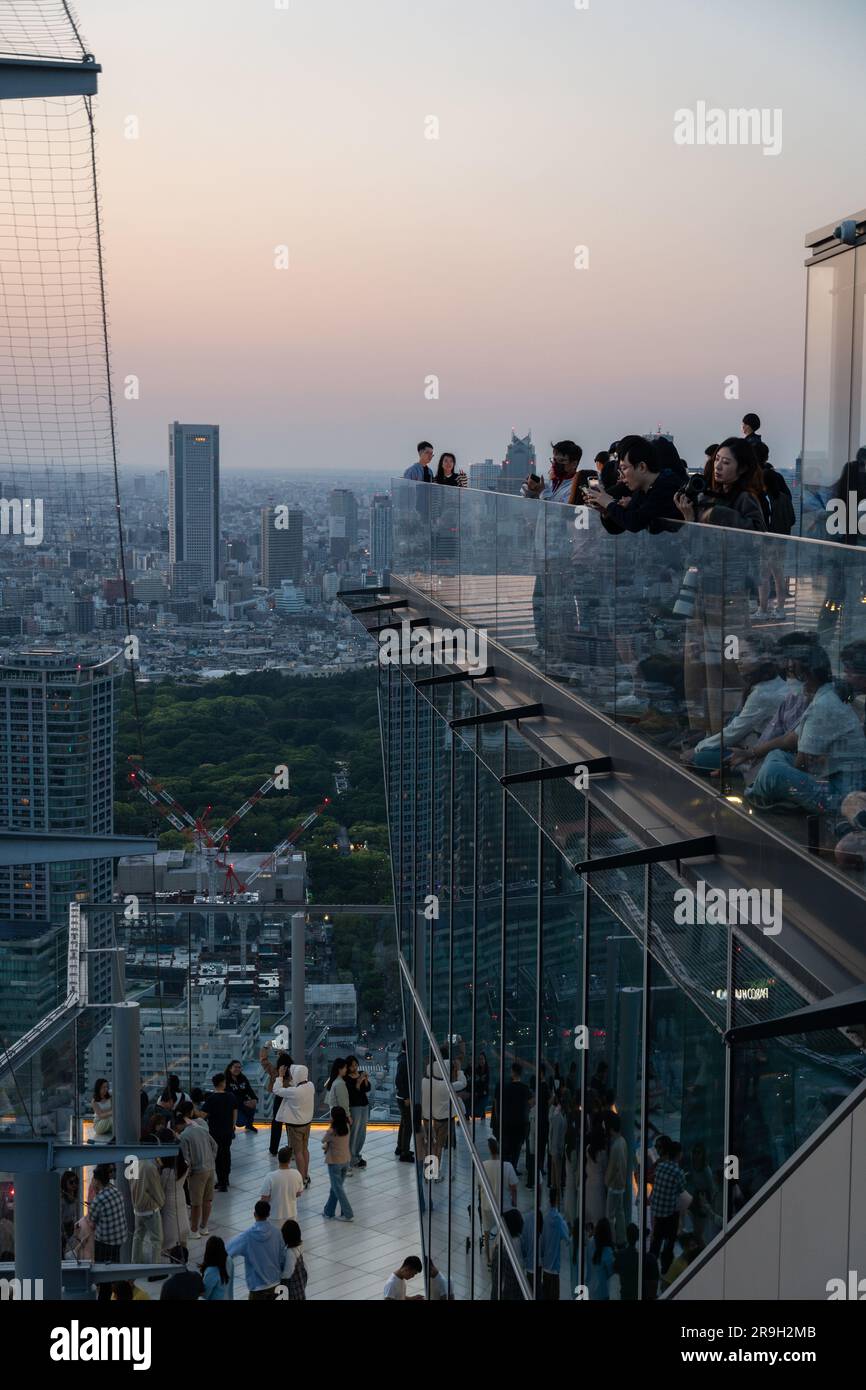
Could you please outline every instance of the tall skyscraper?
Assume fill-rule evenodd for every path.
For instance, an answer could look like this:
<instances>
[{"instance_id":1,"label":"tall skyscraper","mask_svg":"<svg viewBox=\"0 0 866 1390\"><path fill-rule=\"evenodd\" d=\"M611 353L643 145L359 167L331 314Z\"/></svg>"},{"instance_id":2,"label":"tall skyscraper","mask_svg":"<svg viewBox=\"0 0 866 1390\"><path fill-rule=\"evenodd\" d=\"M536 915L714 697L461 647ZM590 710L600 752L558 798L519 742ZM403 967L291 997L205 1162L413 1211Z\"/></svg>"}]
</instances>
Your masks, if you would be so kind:
<instances>
[{"instance_id":1,"label":"tall skyscraper","mask_svg":"<svg viewBox=\"0 0 866 1390\"><path fill-rule=\"evenodd\" d=\"M536 450L531 438L531 429L525 437L520 437L512 430L511 440L508 446L498 485L498 491L513 493L517 492L529 473L539 471L536 467Z\"/></svg>"},{"instance_id":2,"label":"tall skyscraper","mask_svg":"<svg viewBox=\"0 0 866 1390\"><path fill-rule=\"evenodd\" d=\"M392 562L392 520L391 499L389 494L375 494L372 499L370 519L370 560L372 569L378 573L390 570Z\"/></svg>"},{"instance_id":3,"label":"tall skyscraper","mask_svg":"<svg viewBox=\"0 0 866 1390\"><path fill-rule=\"evenodd\" d=\"M358 545L358 507L354 493L347 489L337 488L329 494L329 521L330 555L333 560L345 559Z\"/></svg>"},{"instance_id":4,"label":"tall skyscraper","mask_svg":"<svg viewBox=\"0 0 866 1390\"><path fill-rule=\"evenodd\" d=\"M499 481L502 476L502 468L491 459L486 459L482 462L471 464L469 468L469 487L476 489L497 490Z\"/></svg>"},{"instance_id":5,"label":"tall skyscraper","mask_svg":"<svg viewBox=\"0 0 866 1390\"><path fill-rule=\"evenodd\" d=\"M119 653L87 660L49 648L0 658L0 826L14 832L113 833L113 770L116 680L123 664ZM4 962L12 949L21 958L28 923L32 924L32 938L26 946L33 960L47 952L58 963L57 995L63 991L64 936L70 901L109 902L112 890L112 859L108 858L43 864L22 863L0 868L0 923L15 924L14 940L8 930L0 946L0 957ZM44 941L51 928L59 935L58 951L53 954ZM95 961L99 978L108 977L108 957Z\"/></svg>"},{"instance_id":6,"label":"tall skyscraper","mask_svg":"<svg viewBox=\"0 0 866 1390\"><path fill-rule=\"evenodd\" d=\"M261 552L262 584L269 589L278 589L283 580L290 580L296 587L303 583L303 511L268 505L261 510Z\"/></svg>"},{"instance_id":7,"label":"tall skyscraper","mask_svg":"<svg viewBox=\"0 0 866 1390\"><path fill-rule=\"evenodd\" d=\"M212 590L219 575L219 426L181 423L176 421L170 426L169 481L169 555L171 563L195 563L201 566L202 579L206 590Z\"/></svg>"}]
</instances>

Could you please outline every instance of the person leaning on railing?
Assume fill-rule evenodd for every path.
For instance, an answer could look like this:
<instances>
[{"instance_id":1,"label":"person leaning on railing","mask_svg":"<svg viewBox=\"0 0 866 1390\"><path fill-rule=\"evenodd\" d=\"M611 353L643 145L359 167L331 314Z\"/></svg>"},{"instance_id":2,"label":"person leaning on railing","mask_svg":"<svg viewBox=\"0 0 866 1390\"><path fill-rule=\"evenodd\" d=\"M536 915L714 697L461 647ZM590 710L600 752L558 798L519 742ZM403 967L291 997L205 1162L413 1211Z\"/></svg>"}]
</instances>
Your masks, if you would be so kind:
<instances>
[{"instance_id":1,"label":"person leaning on railing","mask_svg":"<svg viewBox=\"0 0 866 1390\"><path fill-rule=\"evenodd\" d=\"M653 534L671 529L671 522L681 518L674 499L682 482L682 473L666 465L667 461L651 442L640 436L624 436L620 444L619 465L620 477L629 495L618 497L601 488L586 491L586 503L599 512L604 528L613 534L648 530Z\"/></svg>"},{"instance_id":2,"label":"person leaning on railing","mask_svg":"<svg viewBox=\"0 0 866 1390\"><path fill-rule=\"evenodd\" d=\"M701 491L692 497L690 489L677 491L674 501L684 520L765 532L767 528L762 502L763 486L761 467L753 447L734 437L729 437L719 446L713 465L713 490L709 492Z\"/></svg>"}]
</instances>

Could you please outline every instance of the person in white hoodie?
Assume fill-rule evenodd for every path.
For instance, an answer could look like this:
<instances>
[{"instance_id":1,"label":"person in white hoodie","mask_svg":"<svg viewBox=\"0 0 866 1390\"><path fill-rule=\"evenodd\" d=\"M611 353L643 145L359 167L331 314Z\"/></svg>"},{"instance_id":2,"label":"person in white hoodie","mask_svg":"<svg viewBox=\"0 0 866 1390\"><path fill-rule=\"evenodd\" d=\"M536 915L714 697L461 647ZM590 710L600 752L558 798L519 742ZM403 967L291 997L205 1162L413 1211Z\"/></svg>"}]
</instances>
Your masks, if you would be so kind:
<instances>
[{"instance_id":1,"label":"person in white hoodie","mask_svg":"<svg viewBox=\"0 0 866 1390\"><path fill-rule=\"evenodd\" d=\"M273 1095L280 1097L281 1103L276 1117L280 1123L285 1123L288 1141L306 1189L310 1186L309 1170L309 1137L315 1106L315 1087L310 1081L307 1067L301 1064L293 1064L289 1070L288 1084L286 1084L285 1067L279 1068L273 1087Z\"/></svg>"},{"instance_id":2,"label":"person in white hoodie","mask_svg":"<svg viewBox=\"0 0 866 1390\"><path fill-rule=\"evenodd\" d=\"M431 1059L421 1083L421 1114L424 1130L426 1153L435 1155L436 1163L435 1181L441 1181L443 1176L439 1167L442 1151L449 1141L450 1122L453 1109L448 1087L439 1063ZM464 1072L458 1068L451 1083L455 1093L464 1090L467 1084ZM447 1052L442 1055L447 1059Z\"/></svg>"}]
</instances>

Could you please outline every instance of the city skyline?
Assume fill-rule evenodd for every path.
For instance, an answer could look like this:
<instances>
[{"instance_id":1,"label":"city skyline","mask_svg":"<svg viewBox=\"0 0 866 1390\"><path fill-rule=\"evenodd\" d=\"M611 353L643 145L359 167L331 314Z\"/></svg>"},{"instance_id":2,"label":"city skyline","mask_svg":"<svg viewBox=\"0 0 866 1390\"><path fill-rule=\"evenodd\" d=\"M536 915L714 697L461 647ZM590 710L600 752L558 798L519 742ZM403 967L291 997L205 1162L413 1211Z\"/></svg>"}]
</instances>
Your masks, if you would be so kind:
<instances>
[{"instance_id":1,"label":"city skyline","mask_svg":"<svg viewBox=\"0 0 866 1390\"><path fill-rule=\"evenodd\" d=\"M385 0L375 7L249 7L192 0L179 12L155 0L131 50L126 17L103 0L83 0L80 17L104 67L99 104L100 156L111 284L114 379L139 378L138 399L117 392L122 465L135 471L159 457L164 418L220 418L225 459L269 469L314 467L322 455L398 476L412 459L418 437L455 452L462 467L497 453L511 426L545 440L573 436L591 454L628 429L641 432L663 420L693 465L708 442L737 431L744 411L758 411L777 463L788 468L799 451L803 360L803 237L811 229L855 211L863 201L847 171L863 136L864 117L849 104L866 18L854 3L836 3L832 25L804 2L729 5L725 25L678 2L644 14L614 2L580 11L566 4L532 12L516 0L463 7L446 0L428 15ZM676 112L701 104L782 111L781 152L675 143ZM239 37L253 61L240 71L234 61ZM724 381L739 376L739 400L725 400ZM826 159L823 128L834 129L834 159ZM575 270L576 247L588 247L589 268ZM424 398L429 376L439 377L439 400ZM274 268L277 247L287 247L288 270Z\"/></svg>"}]
</instances>

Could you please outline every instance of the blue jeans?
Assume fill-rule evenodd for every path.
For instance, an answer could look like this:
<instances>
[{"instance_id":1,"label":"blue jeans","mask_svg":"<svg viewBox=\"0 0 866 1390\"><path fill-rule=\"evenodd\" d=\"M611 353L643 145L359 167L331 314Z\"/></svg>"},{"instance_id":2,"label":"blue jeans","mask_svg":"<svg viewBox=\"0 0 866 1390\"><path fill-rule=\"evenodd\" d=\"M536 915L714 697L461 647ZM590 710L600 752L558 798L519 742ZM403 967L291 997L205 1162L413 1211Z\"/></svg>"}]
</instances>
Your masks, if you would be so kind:
<instances>
[{"instance_id":1,"label":"blue jeans","mask_svg":"<svg viewBox=\"0 0 866 1390\"><path fill-rule=\"evenodd\" d=\"M731 755L731 750L727 750L722 759L722 749L718 746L695 751L693 762L694 766L703 769L719 769L723 761L727 764Z\"/></svg>"},{"instance_id":2,"label":"blue jeans","mask_svg":"<svg viewBox=\"0 0 866 1390\"><path fill-rule=\"evenodd\" d=\"M369 1106L351 1107L351 1127L350 1148L352 1161L357 1160L361 1155L366 1136L369 1111Z\"/></svg>"},{"instance_id":3,"label":"blue jeans","mask_svg":"<svg viewBox=\"0 0 866 1390\"><path fill-rule=\"evenodd\" d=\"M747 793L758 805L783 802L812 813L837 810L849 791L858 789L863 777L862 771L843 771L831 774L825 782L794 766L794 754L781 749L774 749L767 755Z\"/></svg>"},{"instance_id":4,"label":"blue jeans","mask_svg":"<svg viewBox=\"0 0 866 1390\"><path fill-rule=\"evenodd\" d=\"M341 1215L353 1218L354 1213L348 1201L344 1188L344 1181L348 1165L327 1164L330 1183L330 1191L324 1209L324 1216L334 1217L339 1200Z\"/></svg>"}]
</instances>

